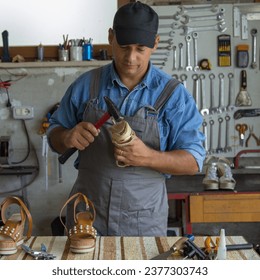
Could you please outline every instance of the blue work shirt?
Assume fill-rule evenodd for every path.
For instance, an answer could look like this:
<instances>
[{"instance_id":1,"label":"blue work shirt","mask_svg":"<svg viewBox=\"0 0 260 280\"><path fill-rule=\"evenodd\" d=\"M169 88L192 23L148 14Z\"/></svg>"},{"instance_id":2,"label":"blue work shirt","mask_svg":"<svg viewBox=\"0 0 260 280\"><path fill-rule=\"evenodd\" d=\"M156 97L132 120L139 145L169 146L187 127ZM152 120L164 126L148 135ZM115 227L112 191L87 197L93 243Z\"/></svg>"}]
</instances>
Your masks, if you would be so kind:
<instances>
[{"instance_id":1,"label":"blue work shirt","mask_svg":"<svg viewBox=\"0 0 260 280\"><path fill-rule=\"evenodd\" d=\"M185 150L193 155L197 162L200 171L205 157L205 150L202 144L204 140L204 136L199 129L202 123L202 116L198 111L193 97L182 84L179 84L165 105L160 110L158 117L158 123L160 135L160 151ZM171 77L171 76L155 67L150 62L148 71L142 81L131 91L122 83L114 67L113 63L103 66L103 70L100 78L99 87L99 97L96 101L98 107L106 112L107 107L103 97L108 96L116 105L122 115L128 116L132 116L141 108L145 106L148 107L154 105L158 97ZM90 71L84 73L70 85L62 99L59 107L50 118L50 125L47 132L48 135L54 127L61 126L69 129L74 127L78 123L82 121L84 111L87 103L90 97L89 85L92 77ZM75 160L76 169L78 165L78 159Z\"/></svg>"}]
</instances>

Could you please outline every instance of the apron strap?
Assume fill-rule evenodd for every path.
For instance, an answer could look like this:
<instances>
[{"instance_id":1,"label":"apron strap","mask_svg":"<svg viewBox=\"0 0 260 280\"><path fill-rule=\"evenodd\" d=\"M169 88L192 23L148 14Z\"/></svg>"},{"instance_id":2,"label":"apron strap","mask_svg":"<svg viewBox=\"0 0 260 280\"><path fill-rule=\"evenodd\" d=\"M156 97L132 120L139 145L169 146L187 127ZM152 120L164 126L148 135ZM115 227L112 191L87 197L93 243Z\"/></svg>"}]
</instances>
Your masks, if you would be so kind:
<instances>
[{"instance_id":1,"label":"apron strap","mask_svg":"<svg viewBox=\"0 0 260 280\"><path fill-rule=\"evenodd\" d=\"M93 76L90 83L90 100L98 96L100 80L100 78L103 67L98 67L100 68L96 68L92 70L92 76Z\"/></svg>"},{"instance_id":2,"label":"apron strap","mask_svg":"<svg viewBox=\"0 0 260 280\"><path fill-rule=\"evenodd\" d=\"M157 112L161 109L171 96L173 93L175 89L180 83L181 82L176 79L170 79L156 101L154 107ZM99 84L101 74L103 67L99 67L92 70L92 72L93 78L91 79L90 88L90 99L91 99L95 98L98 94L99 90Z\"/></svg>"},{"instance_id":3,"label":"apron strap","mask_svg":"<svg viewBox=\"0 0 260 280\"><path fill-rule=\"evenodd\" d=\"M181 82L176 79L170 79L156 101L154 107L157 112L161 109L171 96L173 93L175 89L180 83Z\"/></svg>"}]
</instances>

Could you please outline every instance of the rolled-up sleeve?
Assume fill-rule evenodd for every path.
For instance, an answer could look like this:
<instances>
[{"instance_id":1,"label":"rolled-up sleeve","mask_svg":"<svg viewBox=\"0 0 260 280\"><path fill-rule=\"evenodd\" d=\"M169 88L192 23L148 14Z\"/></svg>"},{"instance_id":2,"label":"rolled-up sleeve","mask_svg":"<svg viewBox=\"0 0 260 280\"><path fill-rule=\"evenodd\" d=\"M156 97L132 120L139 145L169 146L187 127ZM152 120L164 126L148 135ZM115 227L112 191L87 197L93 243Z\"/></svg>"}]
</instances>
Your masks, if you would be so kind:
<instances>
[{"instance_id":1,"label":"rolled-up sleeve","mask_svg":"<svg viewBox=\"0 0 260 280\"><path fill-rule=\"evenodd\" d=\"M168 103L162 116L160 124L161 136L161 146L162 150L184 150L192 154L197 162L200 172L203 166L203 162L205 158L205 150L203 146L203 142L205 138L204 134L201 132L200 128L202 124L203 119L197 108L193 98L181 84L176 89Z\"/></svg>"}]
</instances>

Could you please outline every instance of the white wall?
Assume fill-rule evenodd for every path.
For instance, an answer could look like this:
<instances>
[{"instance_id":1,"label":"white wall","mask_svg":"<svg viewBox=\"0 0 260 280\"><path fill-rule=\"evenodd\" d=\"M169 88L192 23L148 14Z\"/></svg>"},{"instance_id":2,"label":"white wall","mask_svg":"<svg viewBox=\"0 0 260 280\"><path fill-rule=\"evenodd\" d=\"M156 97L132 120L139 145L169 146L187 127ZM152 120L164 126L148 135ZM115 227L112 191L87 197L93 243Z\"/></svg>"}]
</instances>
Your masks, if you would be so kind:
<instances>
[{"instance_id":1,"label":"white wall","mask_svg":"<svg viewBox=\"0 0 260 280\"><path fill-rule=\"evenodd\" d=\"M37 45L41 42L44 45L55 45L63 42L63 34L68 34L70 39L79 38L93 38L93 44L104 44L108 43L107 39L108 29L112 24L114 14L117 9L117 0L76 0L72 1L68 0L46 0L42 1L36 0L14 0L10 1L1 1L1 17L0 32L7 30L9 34L9 46L16 45L16 46ZM2 46L2 40L0 40L0 46Z\"/></svg>"}]
</instances>

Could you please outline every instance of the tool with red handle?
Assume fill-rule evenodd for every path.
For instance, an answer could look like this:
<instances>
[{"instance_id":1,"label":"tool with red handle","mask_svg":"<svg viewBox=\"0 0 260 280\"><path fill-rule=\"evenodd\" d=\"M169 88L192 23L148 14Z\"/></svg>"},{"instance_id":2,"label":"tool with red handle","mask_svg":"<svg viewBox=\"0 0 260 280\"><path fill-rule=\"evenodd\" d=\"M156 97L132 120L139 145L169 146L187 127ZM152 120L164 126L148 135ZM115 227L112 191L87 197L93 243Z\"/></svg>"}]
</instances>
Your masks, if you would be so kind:
<instances>
[{"instance_id":1,"label":"tool with red handle","mask_svg":"<svg viewBox=\"0 0 260 280\"><path fill-rule=\"evenodd\" d=\"M119 111L111 99L106 96L105 95L104 99L107 105L107 111L94 125L98 130L111 116L116 121L114 122L118 122L123 119L122 118ZM61 164L64 164L70 156L76 152L78 150L75 148L70 148L61 155L58 159Z\"/></svg>"}]
</instances>

